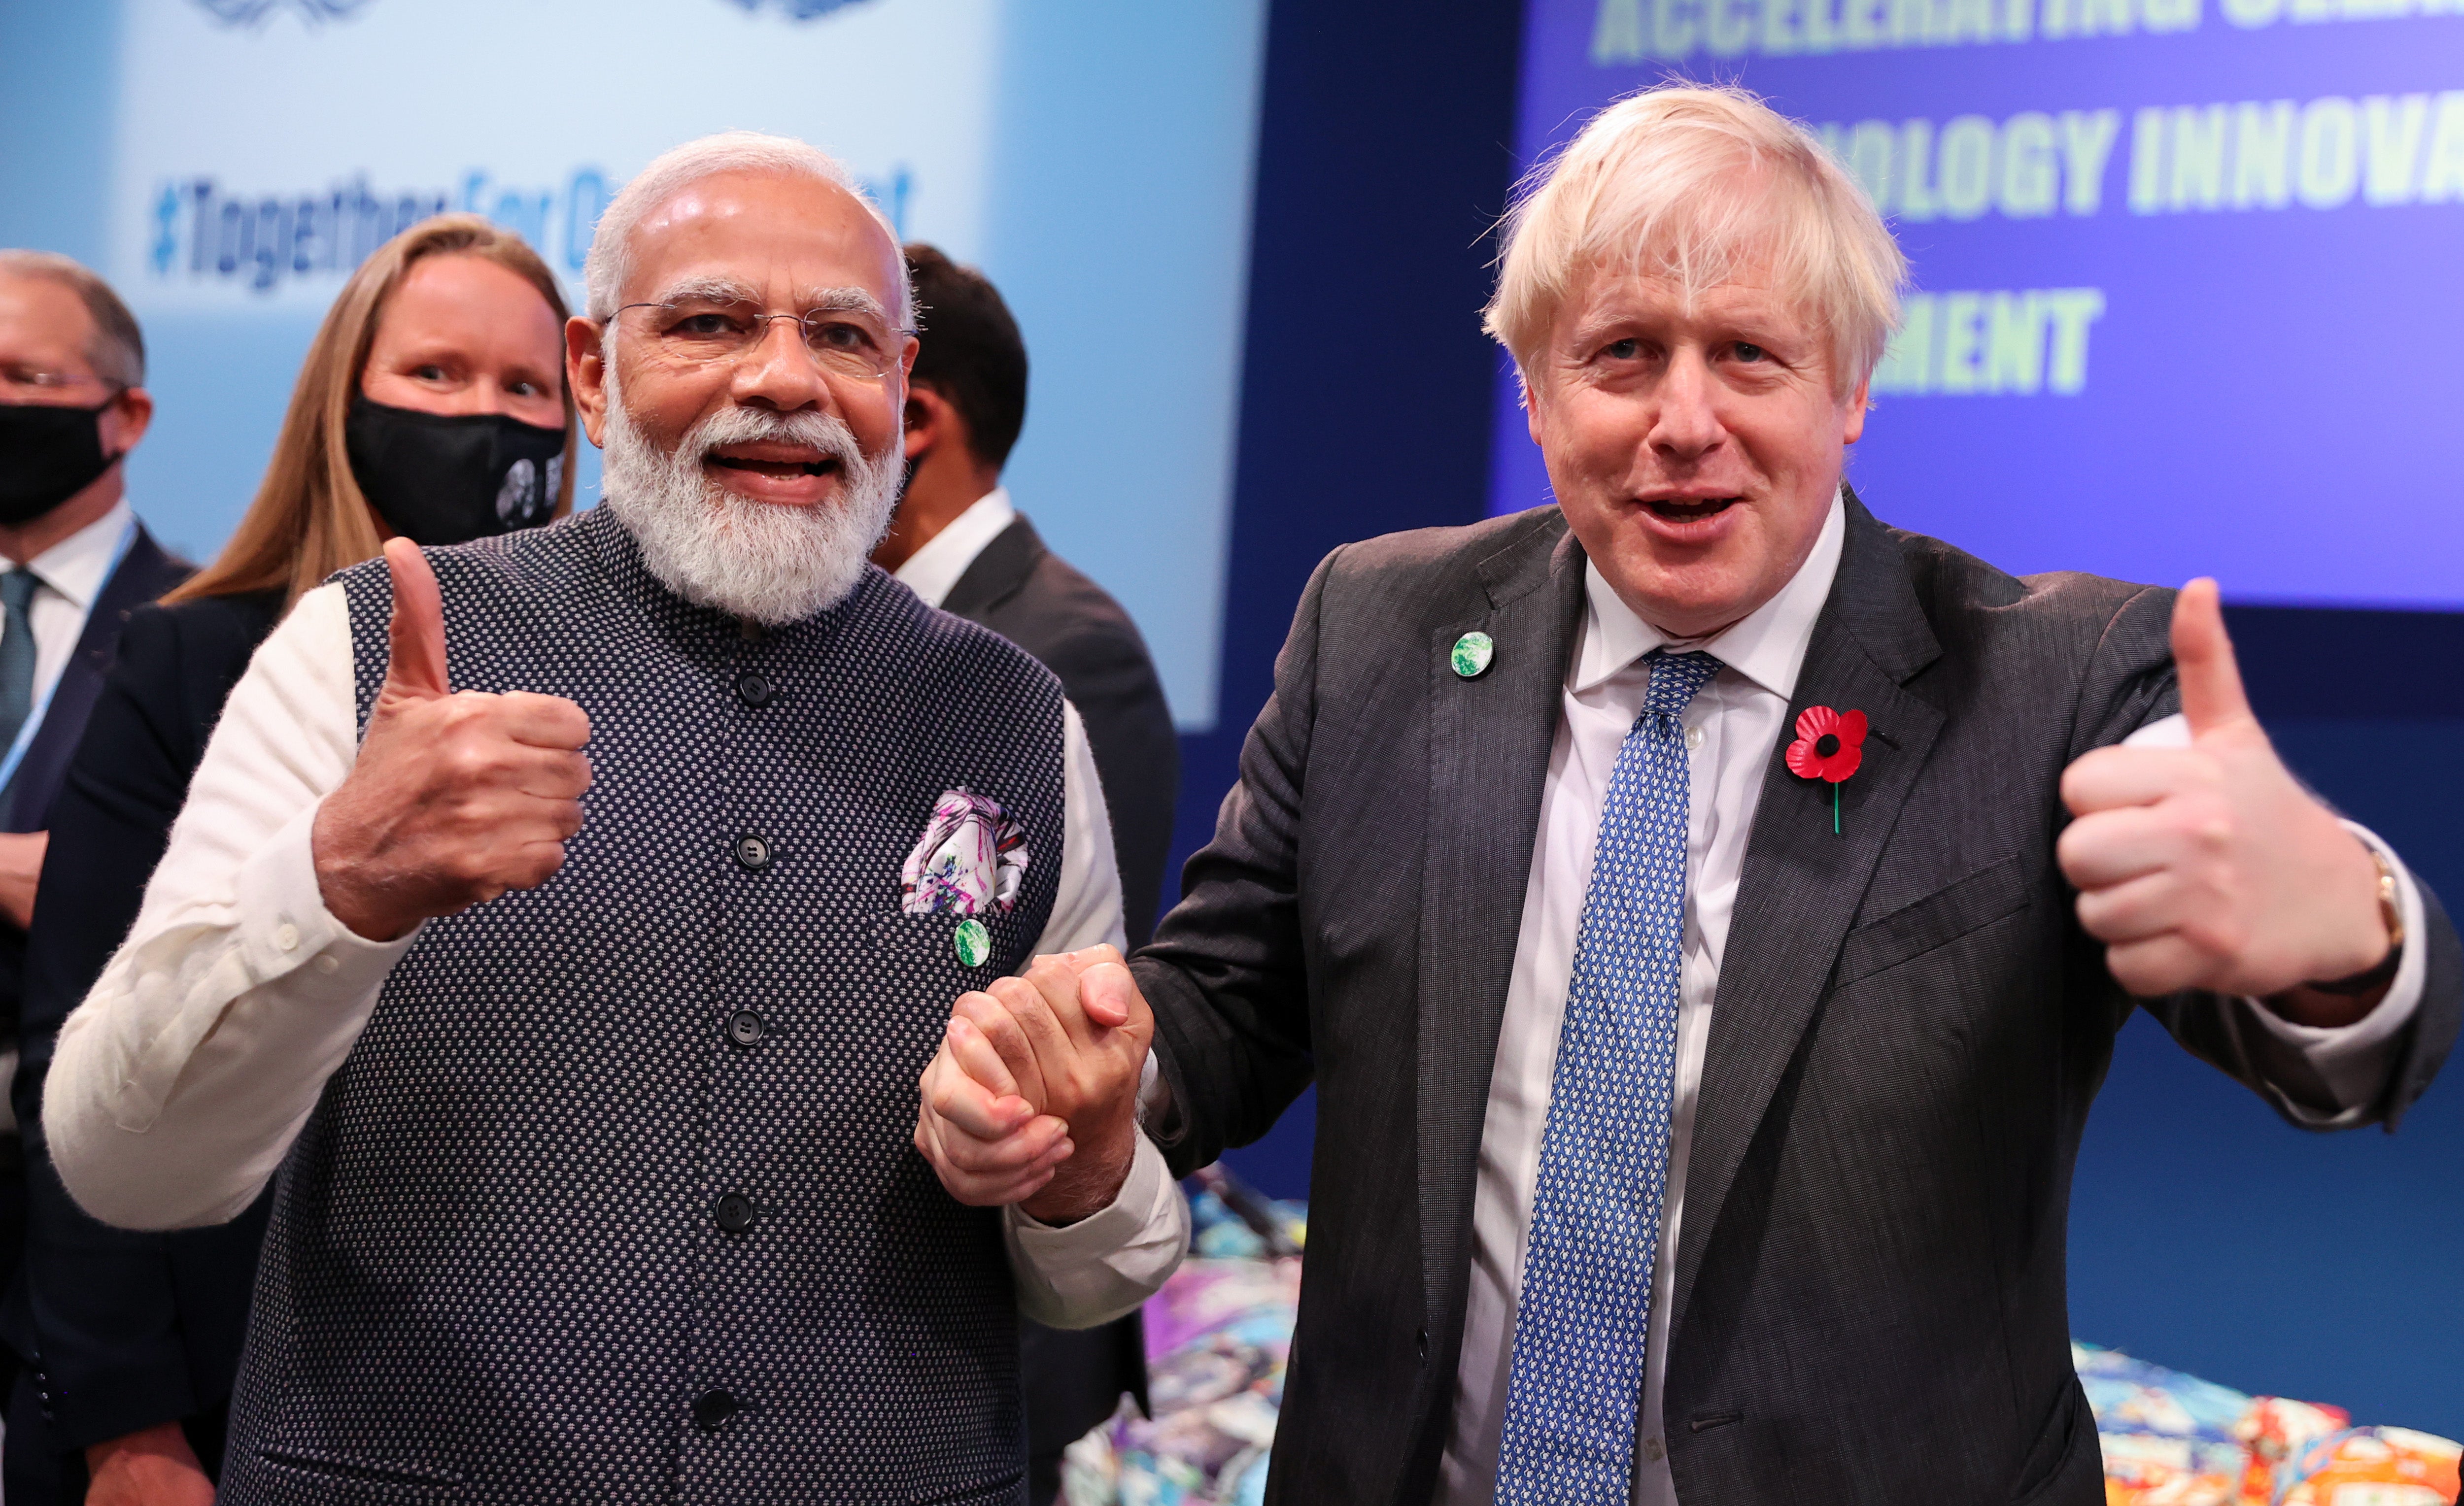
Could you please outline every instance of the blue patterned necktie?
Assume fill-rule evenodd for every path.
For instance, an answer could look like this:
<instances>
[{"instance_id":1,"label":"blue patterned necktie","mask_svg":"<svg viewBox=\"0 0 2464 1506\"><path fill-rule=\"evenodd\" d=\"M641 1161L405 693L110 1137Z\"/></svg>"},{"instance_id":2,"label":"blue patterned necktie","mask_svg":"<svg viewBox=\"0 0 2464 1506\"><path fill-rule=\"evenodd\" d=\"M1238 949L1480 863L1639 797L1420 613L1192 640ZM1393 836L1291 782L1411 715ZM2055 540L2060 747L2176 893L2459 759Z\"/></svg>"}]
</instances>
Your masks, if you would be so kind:
<instances>
[{"instance_id":1,"label":"blue patterned necktie","mask_svg":"<svg viewBox=\"0 0 2464 1506\"><path fill-rule=\"evenodd\" d=\"M0 753L12 745L32 710L37 656L28 607L39 579L30 571L20 566L0 576Z\"/></svg>"},{"instance_id":2,"label":"blue patterned necktie","mask_svg":"<svg viewBox=\"0 0 2464 1506\"><path fill-rule=\"evenodd\" d=\"M1520 1293L1495 1499L1501 1506L1622 1506L1628 1499L1665 1180L1680 1006L1690 784L1682 713L1722 666L1705 653L1654 655L1644 705L1619 750L1604 805L1554 1068Z\"/></svg>"}]
</instances>

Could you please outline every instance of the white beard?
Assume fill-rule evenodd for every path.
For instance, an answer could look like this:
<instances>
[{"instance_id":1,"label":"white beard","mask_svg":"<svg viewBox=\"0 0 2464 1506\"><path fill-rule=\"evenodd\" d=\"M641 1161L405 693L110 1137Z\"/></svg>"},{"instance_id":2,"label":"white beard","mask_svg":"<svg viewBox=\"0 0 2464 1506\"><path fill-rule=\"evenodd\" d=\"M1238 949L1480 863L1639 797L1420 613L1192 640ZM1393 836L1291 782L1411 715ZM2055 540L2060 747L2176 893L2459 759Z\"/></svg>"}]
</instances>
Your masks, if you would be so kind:
<instances>
[{"instance_id":1,"label":"white beard","mask_svg":"<svg viewBox=\"0 0 2464 1506\"><path fill-rule=\"evenodd\" d=\"M610 369L603 501L634 537L650 573L686 600L775 627L834 608L851 592L891 520L903 476L902 445L892 442L877 462L865 457L851 430L835 415L808 412L782 415L731 404L700 422L669 453L658 450L631 421ZM839 461L839 496L815 507L759 503L728 491L703 473L702 459L715 447L768 440L809 446Z\"/></svg>"}]
</instances>

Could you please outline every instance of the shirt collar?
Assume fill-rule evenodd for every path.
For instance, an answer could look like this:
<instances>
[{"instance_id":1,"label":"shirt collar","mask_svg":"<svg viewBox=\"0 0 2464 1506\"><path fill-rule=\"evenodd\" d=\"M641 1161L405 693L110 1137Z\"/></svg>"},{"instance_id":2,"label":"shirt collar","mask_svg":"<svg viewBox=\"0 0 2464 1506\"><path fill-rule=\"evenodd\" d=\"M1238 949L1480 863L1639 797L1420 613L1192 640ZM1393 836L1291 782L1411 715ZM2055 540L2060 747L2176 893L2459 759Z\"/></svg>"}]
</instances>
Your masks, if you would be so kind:
<instances>
[{"instance_id":1,"label":"shirt collar","mask_svg":"<svg viewBox=\"0 0 2464 1506\"><path fill-rule=\"evenodd\" d=\"M26 563L41 583L83 611L90 610L119 556L121 536L133 524L133 513L124 497L104 514Z\"/></svg>"},{"instance_id":2,"label":"shirt collar","mask_svg":"<svg viewBox=\"0 0 2464 1506\"><path fill-rule=\"evenodd\" d=\"M939 607L984 547L1009 526L1017 514L1005 487L998 487L976 501L901 563L892 575L928 604Z\"/></svg>"},{"instance_id":3,"label":"shirt collar","mask_svg":"<svg viewBox=\"0 0 2464 1506\"><path fill-rule=\"evenodd\" d=\"M1813 549L1782 590L1757 609L1721 632L1702 639L1677 640L1638 617L1618 597L1592 562L1586 564L1587 611L1584 635L1569 687L1576 694L1591 689L1658 649L1708 651L1725 665L1785 700L1791 698L1816 621L1830 592L1843 550L1845 524L1844 504L1836 496Z\"/></svg>"}]
</instances>

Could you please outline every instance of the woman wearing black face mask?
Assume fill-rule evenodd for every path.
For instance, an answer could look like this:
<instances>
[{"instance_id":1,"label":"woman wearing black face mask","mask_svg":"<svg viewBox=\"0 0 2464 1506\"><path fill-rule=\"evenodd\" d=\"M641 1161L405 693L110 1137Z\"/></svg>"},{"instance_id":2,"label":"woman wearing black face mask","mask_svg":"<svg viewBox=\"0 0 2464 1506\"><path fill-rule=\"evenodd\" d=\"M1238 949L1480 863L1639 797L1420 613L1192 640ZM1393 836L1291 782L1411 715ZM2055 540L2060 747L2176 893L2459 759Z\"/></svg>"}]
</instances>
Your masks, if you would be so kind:
<instances>
[{"instance_id":1,"label":"woman wearing black face mask","mask_svg":"<svg viewBox=\"0 0 2464 1506\"><path fill-rule=\"evenodd\" d=\"M41 879L43 928L28 954L23 1055L13 1103L28 1132L31 1191L25 1283L34 1316L60 1473L50 1500L210 1504L267 1199L231 1225L166 1235L123 1234L90 1220L64 1193L40 1143L40 1083L59 1023L87 992L131 924L223 702L258 644L297 599L335 571L375 556L393 534L439 546L545 522L569 513L576 428L563 380L564 305L551 272L521 240L473 215L431 219L385 245L352 275L312 343L260 491L217 561L126 625L118 661L54 810L52 855Z\"/></svg>"}]
</instances>

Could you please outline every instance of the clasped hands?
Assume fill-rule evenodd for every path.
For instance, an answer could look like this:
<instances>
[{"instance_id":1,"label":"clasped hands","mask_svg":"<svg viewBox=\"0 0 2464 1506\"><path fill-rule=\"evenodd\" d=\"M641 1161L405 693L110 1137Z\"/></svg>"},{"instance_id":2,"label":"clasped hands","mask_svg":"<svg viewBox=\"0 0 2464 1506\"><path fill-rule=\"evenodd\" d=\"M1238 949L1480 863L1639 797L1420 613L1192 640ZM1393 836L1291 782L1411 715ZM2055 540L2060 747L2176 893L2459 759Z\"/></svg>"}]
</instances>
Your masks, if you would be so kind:
<instances>
[{"instance_id":1,"label":"clasped hands","mask_svg":"<svg viewBox=\"0 0 2464 1506\"><path fill-rule=\"evenodd\" d=\"M2200 578L2180 592L2172 622L2173 648L2189 748L2110 746L2080 756L2065 772L2059 787L2074 819L2057 841L2057 860L2078 891L2082 928L2106 945L2109 970L2131 994L2149 997L2189 989L2265 998L2279 1015L2308 1026L2342 1026L2365 1015L2379 994L2344 995L2303 987L2366 973L2386 958L2391 942L2378 901L2378 866L2362 843L2285 769L2249 706L2223 621L2215 581Z\"/></svg>"},{"instance_id":2,"label":"clasped hands","mask_svg":"<svg viewBox=\"0 0 2464 1506\"><path fill-rule=\"evenodd\" d=\"M1036 1220L1052 1226L1074 1222L1109 1207L1128 1177L1137 1142L1139 1083L1153 1036L1153 1015L1116 949L1101 946L1071 953L1037 957L1022 976L1003 978L956 1000L940 1047L921 1077L914 1142L954 1199L972 1206L1017 1206Z\"/></svg>"}]
</instances>

